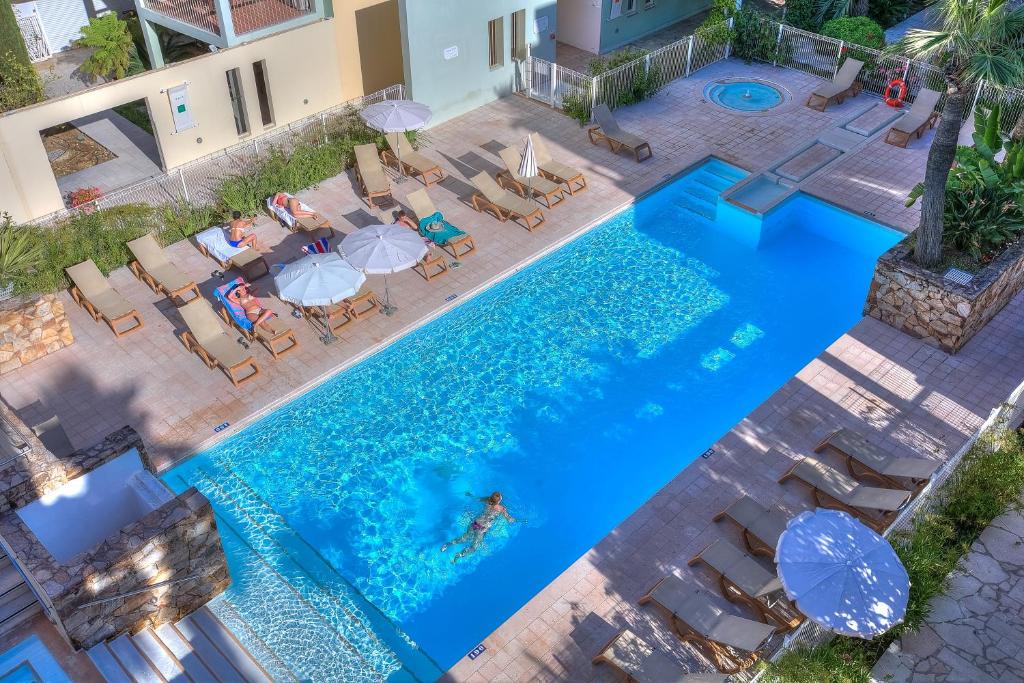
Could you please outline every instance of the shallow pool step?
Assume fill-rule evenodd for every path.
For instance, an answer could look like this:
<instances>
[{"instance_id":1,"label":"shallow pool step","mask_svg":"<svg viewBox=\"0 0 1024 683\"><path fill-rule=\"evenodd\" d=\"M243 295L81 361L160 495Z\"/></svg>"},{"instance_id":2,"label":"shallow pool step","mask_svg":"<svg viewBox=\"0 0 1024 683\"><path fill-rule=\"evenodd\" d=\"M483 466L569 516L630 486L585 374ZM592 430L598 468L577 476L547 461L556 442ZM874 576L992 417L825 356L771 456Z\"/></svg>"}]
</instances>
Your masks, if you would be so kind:
<instances>
[{"instance_id":1,"label":"shallow pool step","mask_svg":"<svg viewBox=\"0 0 1024 683\"><path fill-rule=\"evenodd\" d=\"M272 679L208 609L204 607L174 624L164 624L154 629L147 628L132 637L126 634L97 645L86 652L107 683L271 683Z\"/></svg>"}]
</instances>

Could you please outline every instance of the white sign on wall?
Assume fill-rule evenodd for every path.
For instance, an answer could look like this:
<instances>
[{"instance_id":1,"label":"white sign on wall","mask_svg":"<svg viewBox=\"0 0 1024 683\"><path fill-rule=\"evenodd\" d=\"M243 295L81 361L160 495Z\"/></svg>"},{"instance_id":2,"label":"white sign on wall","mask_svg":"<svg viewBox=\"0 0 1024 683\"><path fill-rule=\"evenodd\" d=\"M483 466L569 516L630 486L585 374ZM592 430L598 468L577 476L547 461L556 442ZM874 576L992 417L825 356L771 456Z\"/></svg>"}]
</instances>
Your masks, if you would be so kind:
<instances>
[{"instance_id":1,"label":"white sign on wall","mask_svg":"<svg viewBox=\"0 0 1024 683\"><path fill-rule=\"evenodd\" d=\"M458 46L452 46L444 49L443 54L445 60L450 60L455 58L459 56L459 51Z\"/></svg>"},{"instance_id":2,"label":"white sign on wall","mask_svg":"<svg viewBox=\"0 0 1024 683\"><path fill-rule=\"evenodd\" d=\"M195 127L195 123L192 116L187 89L187 82L183 84L167 89L167 93L175 127L175 132L179 133Z\"/></svg>"}]
</instances>

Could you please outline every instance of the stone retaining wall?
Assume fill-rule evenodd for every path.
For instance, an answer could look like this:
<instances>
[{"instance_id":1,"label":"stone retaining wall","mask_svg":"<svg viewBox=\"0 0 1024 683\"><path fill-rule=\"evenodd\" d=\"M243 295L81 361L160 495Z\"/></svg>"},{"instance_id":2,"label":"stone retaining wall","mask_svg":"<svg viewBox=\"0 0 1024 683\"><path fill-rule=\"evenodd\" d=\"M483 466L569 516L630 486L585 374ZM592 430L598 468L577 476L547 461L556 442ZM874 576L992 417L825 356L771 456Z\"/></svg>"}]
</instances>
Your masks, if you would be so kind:
<instances>
[{"instance_id":1,"label":"stone retaining wall","mask_svg":"<svg viewBox=\"0 0 1024 683\"><path fill-rule=\"evenodd\" d=\"M1024 242L1014 245L978 273L968 285L958 285L920 267L909 258L911 249L906 239L878 258L865 306L864 313L951 353L956 353L1002 309L1024 286Z\"/></svg>"},{"instance_id":2,"label":"stone retaining wall","mask_svg":"<svg viewBox=\"0 0 1024 683\"><path fill-rule=\"evenodd\" d=\"M73 337L63 304L56 294L46 294L31 300L13 300L0 304L0 375L14 370L74 343Z\"/></svg>"}]
</instances>

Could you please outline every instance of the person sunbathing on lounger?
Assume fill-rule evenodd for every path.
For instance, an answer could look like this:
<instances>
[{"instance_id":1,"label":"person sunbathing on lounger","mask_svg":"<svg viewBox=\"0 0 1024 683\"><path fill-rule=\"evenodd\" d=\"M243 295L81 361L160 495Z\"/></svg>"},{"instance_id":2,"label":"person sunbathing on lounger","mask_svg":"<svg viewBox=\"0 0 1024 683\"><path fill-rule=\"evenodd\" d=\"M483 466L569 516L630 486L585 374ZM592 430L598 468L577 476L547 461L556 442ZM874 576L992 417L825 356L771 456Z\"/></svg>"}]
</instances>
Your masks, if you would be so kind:
<instances>
[{"instance_id":1,"label":"person sunbathing on lounger","mask_svg":"<svg viewBox=\"0 0 1024 683\"><path fill-rule=\"evenodd\" d=\"M254 249L258 249L257 237L253 234L246 235L246 230L252 227L254 223L254 219L242 218L241 212L235 210L232 214L232 219L228 225L229 230L228 243L233 247L238 248L251 247Z\"/></svg>"},{"instance_id":2,"label":"person sunbathing on lounger","mask_svg":"<svg viewBox=\"0 0 1024 683\"><path fill-rule=\"evenodd\" d=\"M394 216L394 223L397 225L402 225L418 232L419 226L404 210L399 210Z\"/></svg>"},{"instance_id":3,"label":"person sunbathing on lounger","mask_svg":"<svg viewBox=\"0 0 1024 683\"><path fill-rule=\"evenodd\" d=\"M514 523L515 519L511 517L508 511L502 503L502 493L494 492L488 497L478 499L486 503L484 510L477 515L467 528L465 533L457 538L443 544L440 552L444 552L453 545L470 544L452 558L452 563L463 557L476 551L483 541L484 537L491 528L499 515L504 516L509 523Z\"/></svg>"},{"instance_id":4,"label":"person sunbathing on lounger","mask_svg":"<svg viewBox=\"0 0 1024 683\"><path fill-rule=\"evenodd\" d=\"M287 193L279 192L274 195L272 202L276 205L284 208L295 218L313 218L317 217L317 213L303 208L301 203L297 198L288 196Z\"/></svg>"},{"instance_id":5,"label":"person sunbathing on lounger","mask_svg":"<svg viewBox=\"0 0 1024 683\"><path fill-rule=\"evenodd\" d=\"M276 314L272 311L262 306L259 300L254 294L255 289L252 285L243 283L235 287L228 292L227 298L233 302L238 304L243 310L248 320L255 326L264 323Z\"/></svg>"}]
</instances>

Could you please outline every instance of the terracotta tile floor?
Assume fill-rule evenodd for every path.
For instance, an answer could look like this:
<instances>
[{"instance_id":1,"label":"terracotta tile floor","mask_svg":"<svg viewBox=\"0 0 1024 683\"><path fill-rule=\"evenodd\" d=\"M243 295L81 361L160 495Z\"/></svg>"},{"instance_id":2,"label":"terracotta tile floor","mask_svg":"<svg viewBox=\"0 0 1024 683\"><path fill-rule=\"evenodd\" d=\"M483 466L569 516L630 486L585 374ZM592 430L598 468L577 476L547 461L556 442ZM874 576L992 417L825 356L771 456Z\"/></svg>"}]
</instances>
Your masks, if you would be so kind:
<instances>
[{"instance_id":1,"label":"terracotta tile floor","mask_svg":"<svg viewBox=\"0 0 1024 683\"><path fill-rule=\"evenodd\" d=\"M849 118L875 102L864 95L822 114L800 106L817 80L798 72L730 61L713 65L643 103L617 112L623 127L646 132L656 156L643 164L589 144L578 124L538 103L512 96L429 130L425 152L449 170L449 179L428 191L441 211L475 236L479 251L463 259L463 267L428 283L411 270L390 278L392 298L401 308L393 317L376 316L353 325L336 345L324 348L305 324L287 317L300 337L301 349L276 362L261 347L252 350L264 374L236 391L225 377L186 353L174 333L183 327L173 307L153 295L124 269L112 273L111 283L137 305L147 322L145 330L120 340L68 303L77 344L0 379L0 394L31 423L58 413L75 445L87 446L120 425L131 424L143 435L157 462L164 466L233 431L280 402L461 301L499 275L506 274L711 153L753 171L808 143L837 120ZM796 455L807 452L826 432L843 424L865 430L894 450L948 456L1024 375L1024 301L1020 296L958 355L952 358L871 319L860 322L717 443L714 456L691 465L484 641L488 651L475 661L463 660L451 670L452 680L611 680L611 671L589 664L597 648L618 628L627 624L690 668L707 668L707 663L673 639L662 616L636 606L636 599L664 573L673 572L710 585L707 575L684 566L692 553L722 534L735 541L734 529L710 523L711 516L744 491L794 511L808 505L806 490L773 483ZM482 170L493 174L500 168L496 150L503 145L517 145L530 130L539 130L557 156L585 170L591 190L546 213L549 221L534 233L475 212L465 204L472 191L466 178ZM907 192L923 175L927 137L903 150L873 140L808 180L804 187L818 196L907 231L917 224L917 209L902 206ZM729 113L701 101L701 90L710 77L752 74L784 84L794 95L792 104L768 115L746 116ZM351 176L343 174L301 195L346 231L381 219L356 196ZM197 278L207 298L221 281L209 275L215 266L186 242L168 249L177 265ZM264 218L257 232L273 249L269 263L294 258L303 240ZM395 185L398 200L421 185L409 179ZM367 285L382 293L382 278L372 275ZM270 305L283 314L286 306L271 297ZM215 435L213 429L226 421L232 426Z\"/></svg>"}]
</instances>

